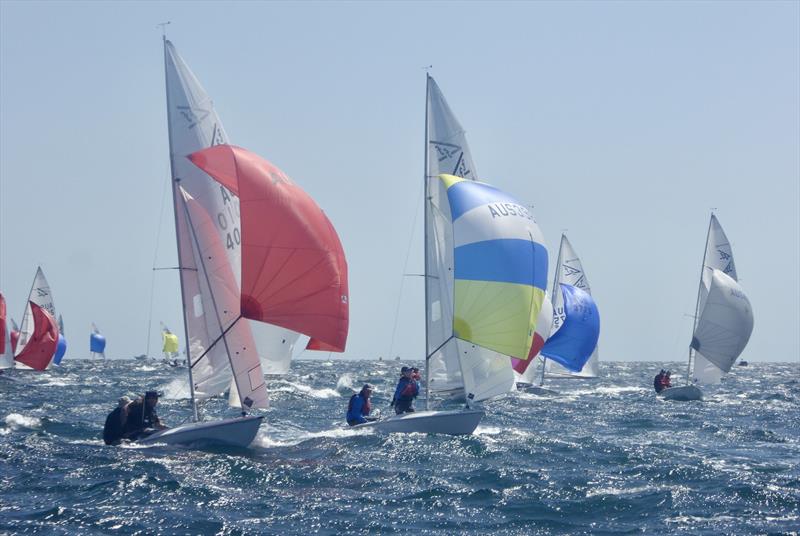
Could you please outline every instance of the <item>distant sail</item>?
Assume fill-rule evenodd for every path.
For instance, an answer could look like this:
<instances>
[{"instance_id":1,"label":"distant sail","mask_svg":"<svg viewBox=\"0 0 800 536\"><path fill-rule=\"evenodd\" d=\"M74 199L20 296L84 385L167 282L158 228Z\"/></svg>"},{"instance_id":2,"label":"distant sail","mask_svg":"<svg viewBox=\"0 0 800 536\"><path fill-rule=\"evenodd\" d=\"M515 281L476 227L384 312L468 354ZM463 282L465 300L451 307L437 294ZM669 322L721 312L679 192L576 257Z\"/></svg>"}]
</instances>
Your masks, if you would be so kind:
<instances>
[{"instance_id":1,"label":"distant sail","mask_svg":"<svg viewBox=\"0 0 800 536\"><path fill-rule=\"evenodd\" d=\"M29 304L31 302L45 309L54 319L56 315L52 294L49 285L40 266L38 267L33 282L19 332L19 337L15 351L18 354L23 351L34 330L32 312Z\"/></svg>"},{"instance_id":2,"label":"distant sail","mask_svg":"<svg viewBox=\"0 0 800 536\"><path fill-rule=\"evenodd\" d=\"M754 325L752 308L748 299L741 287L734 279L717 269L711 269L711 282L694 333L691 345L695 352L694 380L703 383L717 383L722 374L729 372L734 363L741 353L749 340ZM702 368L698 367L699 362L703 364Z\"/></svg>"},{"instance_id":3,"label":"distant sail","mask_svg":"<svg viewBox=\"0 0 800 536\"><path fill-rule=\"evenodd\" d=\"M714 270L720 271L735 281L738 281L731 245L716 216L712 214L710 218L704 262L698 293L697 314L695 325L696 329L712 284ZM722 377L727 370L724 371L706 358L703 353L699 352L694 354L693 373L694 380L701 383L714 384L720 382Z\"/></svg>"},{"instance_id":4,"label":"distant sail","mask_svg":"<svg viewBox=\"0 0 800 536\"><path fill-rule=\"evenodd\" d=\"M104 353L106 345L106 339L100 332L96 325L93 322L92 327L92 332L90 335L90 353L95 354L105 357Z\"/></svg>"},{"instance_id":5,"label":"distant sail","mask_svg":"<svg viewBox=\"0 0 800 536\"><path fill-rule=\"evenodd\" d=\"M16 323L13 318L10 318L11 325L10 336L10 341L12 353L16 353L16 349L20 333L19 327Z\"/></svg>"},{"instance_id":6,"label":"distant sail","mask_svg":"<svg viewBox=\"0 0 800 536\"><path fill-rule=\"evenodd\" d=\"M25 346L15 359L21 363L36 370L44 371L49 365L55 353L58 340L58 329L56 321L49 312L30 300L29 305L31 313L30 317L33 329Z\"/></svg>"},{"instance_id":7,"label":"distant sail","mask_svg":"<svg viewBox=\"0 0 800 536\"><path fill-rule=\"evenodd\" d=\"M59 335L55 354L53 360L53 364L60 365L62 360L65 355L67 348L67 341L65 337L64 330L64 326L62 317L59 313L58 319Z\"/></svg>"},{"instance_id":8,"label":"distant sail","mask_svg":"<svg viewBox=\"0 0 800 536\"><path fill-rule=\"evenodd\" d=\"M163 341L162 349L163 353L168 355L173 354L177 354L179 351L179 341L178 336L168 330L164 330L162 333L162 343Z\"/></svg>"},{"instance_id":9,"label":"distant sail","mask_svg":"<svg viewBox=\"0 0 800 536\"><path fill-rule=\"evenodd\" d=\"M14 366L14 358L10 333L7 318L7 306L4 296L0 292L0 369L6 368L10 368Z\"/></svg>"},{"instance_id":10,"label":"distant sail","mask_svg":"<svg viewBox=\"0 0 800 536\"><path fill-rule=\"evenodd\" d=\"M541 351L542 355L557 362L565 368L574 372L580 371L590 357L596 345L599 336L600 324L599 314L596 305L589 294L578 288L570 285L560 284L560 288L563 295L565 316L564 320L559 330L548 339Z\"/></svg>"}]
</instances>

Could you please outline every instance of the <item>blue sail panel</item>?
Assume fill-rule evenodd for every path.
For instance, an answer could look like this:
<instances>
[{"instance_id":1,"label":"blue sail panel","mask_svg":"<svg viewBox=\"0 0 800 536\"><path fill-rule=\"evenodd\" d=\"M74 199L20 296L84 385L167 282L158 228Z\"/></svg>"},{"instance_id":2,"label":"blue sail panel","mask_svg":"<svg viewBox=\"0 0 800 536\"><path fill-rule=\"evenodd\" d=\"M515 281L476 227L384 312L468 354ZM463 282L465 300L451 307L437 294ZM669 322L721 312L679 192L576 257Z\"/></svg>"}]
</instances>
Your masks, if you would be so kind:
<instances>
[{"instance_id":1,"label":"blue sail panel","mask_svg":"<svg viewBox=\"0 0 800 536\"><path fill-rule=\"evenodd\" d=\"M106 341L104 336L99 333L92 333L90 337L90 352L97 353L103 353L106 345Z\"/></svg>"},{"instance_id":2,"label":"blue sail panel","mask_svg":"<svg viewBox=\"0 0 800 536\"><path fill-rule=\"evenodd\" d=\"M59 365L65 354L67 349L67 342L63 334L59 332L58 339L56 349L53 360L53 364Z\"/></svg>"},{"instance_id":3,"label":"blue sail panel","mask_svg":"<svg viewBox=\"0 0 800 536\"><path fill-rule=\"evenodd\" d=\"M578 373L589 359L598 342L600 327L599 313L596 305L591 296L583 290L570 285L560 284L561 290L564 300L565 318L561 327L545 344L540 353L571 371Z\"/></svg>"}]
</instances>

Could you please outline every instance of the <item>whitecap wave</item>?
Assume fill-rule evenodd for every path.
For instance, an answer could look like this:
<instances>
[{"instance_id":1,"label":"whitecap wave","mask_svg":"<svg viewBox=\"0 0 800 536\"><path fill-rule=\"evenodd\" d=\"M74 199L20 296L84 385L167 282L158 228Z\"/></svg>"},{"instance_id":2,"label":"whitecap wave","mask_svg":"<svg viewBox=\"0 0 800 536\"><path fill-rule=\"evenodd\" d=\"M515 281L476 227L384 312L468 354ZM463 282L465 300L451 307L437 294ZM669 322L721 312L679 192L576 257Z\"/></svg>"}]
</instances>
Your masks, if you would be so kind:
<instances>
[{"instance_id":1,"label":"whitecap wave","mask_svg":"<svg viewBox=\"0 0 800 536\"><path fill-rule=\"evenodd\" d=\"M25 428L30 429L37 429L41 428L42 423L41 419L16 413L11 413L5 417L5 422L9 429L21 429Z\"/></svg>"},{"instance_id":2,"label":"whitecap wave","mask_svg":"<svg viewBox=\"0 0 800 536\"><path fill-rule=\"evenodd\" d=\"M158 387L158 390L163 393L162 398L167 399L186 399L190 398L189 385L187 380L182 377L178 377L165 384Z\"/></svg>"}]
</instances>

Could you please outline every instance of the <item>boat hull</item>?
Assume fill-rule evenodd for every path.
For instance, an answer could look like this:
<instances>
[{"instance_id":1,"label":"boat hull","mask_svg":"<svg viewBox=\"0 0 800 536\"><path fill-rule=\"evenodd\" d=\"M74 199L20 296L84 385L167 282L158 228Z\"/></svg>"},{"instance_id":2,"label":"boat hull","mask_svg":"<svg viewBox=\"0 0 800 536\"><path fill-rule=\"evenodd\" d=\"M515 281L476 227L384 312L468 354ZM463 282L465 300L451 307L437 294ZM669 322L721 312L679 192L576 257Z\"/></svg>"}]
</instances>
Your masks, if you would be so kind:
<instances>
[{"instance_id":1,"label":"boat hull","mask_svg":"<svg viewBox=\"0 0 800 536\"><path fill-rule=\"evenodd\" d=\"M517 390L524 392L528 394L532 394L540 396L556 396L560 394L559 392L539 386L528 383L521 382L517 382L516 385Z\"/></svg>"},{"instance_id":2,"label":"boat hull","mask_svg":"<svg viewBox=\"0 0 800 536\"><path fill-rule=\"evenodd\" d=\"M666 400L681 401L688 401L703 400L703 393L699 388L693 385L689 385L685 386L668 388L658 394Z\"/></svg>"},{"instance_id":3,"label":"boat hull","mask_svg":"<svg viewBox=\"0 0 800 536\"><path fill-rule=\"evenodd\" d=\"M431 411L422 411L397 415L384 419L354 426L353 428L371 428L383 433L425 433L455 435L467 435L472 434L485 414L484 410L474 409L465 410Z\"/></svg>"},{"instance_id":4,"label":"boat hull","mask_svg":"<svg viewBox=\"0 0 800 536\"><path fill-rule=\"evenodd\" d=\"M237 418L213 421L189 423L155 433L136 442L140 444L167 444L190 445L220 445L242 447L247 447L254 439L264 416L247 416Z\"/></svg>"}]
</instances>

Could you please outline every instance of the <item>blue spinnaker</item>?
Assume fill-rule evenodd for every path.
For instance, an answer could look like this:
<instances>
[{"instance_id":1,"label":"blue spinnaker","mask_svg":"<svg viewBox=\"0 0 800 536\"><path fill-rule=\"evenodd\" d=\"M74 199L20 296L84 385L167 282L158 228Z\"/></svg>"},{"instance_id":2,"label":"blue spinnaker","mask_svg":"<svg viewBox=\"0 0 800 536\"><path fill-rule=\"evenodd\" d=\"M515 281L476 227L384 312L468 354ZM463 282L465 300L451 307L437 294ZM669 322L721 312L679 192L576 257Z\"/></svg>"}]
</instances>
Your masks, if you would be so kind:
<instances>
[{"instance_id":1,"label":"blue spinnaker","mask_svg":"<svg viewBox=\"0 0 800 536\"><path fill-rule=\"evenodd\" d=\"M67 342L63 334L59 333L58 338L56 349L53 360L53 364L59 365L66 352L67 348Z\"/></svg>"},{"instance_id":2,"label":"blue spinnaker","mask_svg":"<svg viewBox=\"0 0 800 536\"><path fill-rule=\"evenodd\" d=\"M106 341L104 336L99 333L92 333L90 337L90 352L95 353L103 353L106 345Z\"/></svg>"},{"instance_id":3,"label":"blue spinnaker","mask_svg":"<svg viewBox=\"0 0 800 536\"><path fill-rule=\"evenodd\" d=\"M544 356L554 361L573 372L579 372L590 357L598 342L600 326L599 313L596 305L589 293L570 285L560 284L561 290L564 300L564 306L565 318L561 327L555 334L548 339L540 353Z\"/></svg>"}]
</instances>

